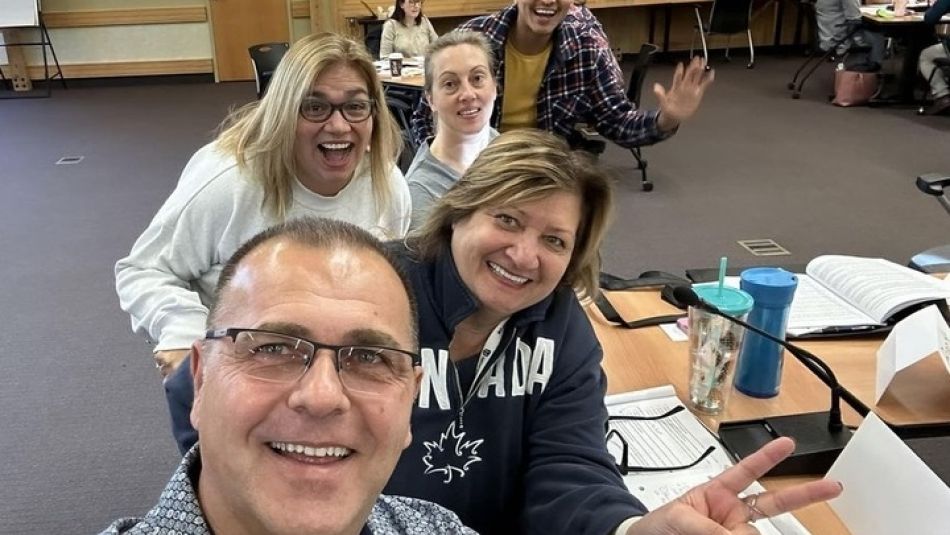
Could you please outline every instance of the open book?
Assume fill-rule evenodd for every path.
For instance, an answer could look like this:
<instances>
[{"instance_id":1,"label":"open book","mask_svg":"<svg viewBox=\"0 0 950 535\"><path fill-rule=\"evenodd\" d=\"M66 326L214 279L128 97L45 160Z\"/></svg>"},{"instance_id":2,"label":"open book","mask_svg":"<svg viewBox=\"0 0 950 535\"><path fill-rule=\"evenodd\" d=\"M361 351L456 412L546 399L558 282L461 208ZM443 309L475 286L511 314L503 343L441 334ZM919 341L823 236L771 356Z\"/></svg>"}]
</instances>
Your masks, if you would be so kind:
<instances>
[{"instance_id":1,"label":"open book","mask_svg":"<svg viewBox=\"0 0 950 535\"><path fill-rule=\"evenodd\" d=\"M733 465L733 460L715 436L689 410L681 410L668 416L653 420L610 420L608 428L616 431L628 445L627 464L643 467L681 466L690 464L702 457L705 450L711 446L716 448L696 465L686 469L651 471L630 471L623 479L631 493L650 509L655 509L675 499L693 487L702 484ZM607 396L605 402L610 415L649 417L661 416L682 405L671 385ZM805 535L809 533L790 513L756 521L754 525L762 535ZM608 439L608 449L619 462L622 458L620 439ZM745 493L763 492L764 488L756 482L746 489Z\"/></svg>"},{"instance_id":2,"label":"open book","mask_svg":"<svg viewBox=\"0 0 950 535\"><path fill-rule=\"evenodd\" d=\"M871 329L885 325L896 314L921 303L950 298L950 283L883 259L833 255L825 255L813 259L806 267L806 274L800 275L789 317L787 331L790 336L799 336L810 333Z\"/></svg>"}]
</instances>

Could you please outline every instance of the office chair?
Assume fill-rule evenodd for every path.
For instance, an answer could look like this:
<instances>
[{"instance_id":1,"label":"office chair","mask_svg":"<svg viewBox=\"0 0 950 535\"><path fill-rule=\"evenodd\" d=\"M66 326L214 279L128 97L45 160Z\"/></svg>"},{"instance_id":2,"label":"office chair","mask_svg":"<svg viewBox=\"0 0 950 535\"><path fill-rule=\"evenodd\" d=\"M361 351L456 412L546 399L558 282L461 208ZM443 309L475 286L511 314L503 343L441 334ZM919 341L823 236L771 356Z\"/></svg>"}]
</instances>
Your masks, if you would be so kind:
<instances>
[{"instance_id":1,"label":"office chair","mask_svg":"<svg viewBox=\"0 0 950 535\"><path fill-rule=\"evenodd\" d=\"M942 273L950 271L950 245L945 245L932 248L913 256L908 265L912 268L927 273ZM935 197L945 210L950 214L950 175L938 173L931 173L916 177L916 186L921 192Z\"/></svg>"},{"instance_id":2,"label":"office chair","mask_svg":"<svg viewBox=\"0 0 950 535\"><path fill-rule=\"evenodd\" d=\"M386 97L386 104L395 121L399 125L403 140L403 146L399 156L398 165L401 171L405 174L412 162L418 148L414 142L411 133L411 119L414 103L411 99L411 97L401 93L387 92Z\"/></svg>"},{"instance_id":3,"label":"office chair","mask_svg":"<svg viewBox=\"0 0 950 535\"><path fill-rule=\"evenodd\" d=\"M792 99L800 99L805 83L819 67L832 58L838 48L843 44L853 40L855 36L862 29L861 20L848 21L838 24L846 31L842 37L834 41L826 51L822 51L817 42L817 14L814 0L801 0L801 7L809 13L810 27L815 41L810 47L805 59L795 72L791 81L787 84L787 88L792 92ZM845 55L856 53L866 53L871 50L871 46L856 46L852 43Z\"/></svg>"},{"instance_id":4,"label":"office chair","mask_svg":"<svg viewBox=\"0 0 950 535\"><path fill-rule=\"evenodd\" d=\"M258 99L262 98L273 74L282 57L286 53L289 48L289 44L285 42L252 45L248 50L254 70Z\"/></svg>"},{"instance_id":5,"label":"office chair","mask_svg":"<svg viewBox=\"0 0 950 535\"><path fill-rule=\"evenodd\" d=\"M367 26L364 38L364 43L367 49L371 54L374 59L379 59L381 44L382 29L384 25L380 24L374 24L376 25Z\"/></svg>"},{"instance_id":6,"label":"office chair","mask_svg":"<svg viewBox=\"0 0 950 535\"><path fill-rule=\"evenodd\" d=\"M943 76L949 85L950 83L950 36L941 36L940 39L947 57L941 58L937 58L933 61L935 66L927 80L928 86L928 95L930 92L931 82L935 76ZM917 115L924 115L927 105L923 104L917 110Z\"/></svg>"},{"instance_id":7,"label":"office chair","mask_svg":"<svg viewBox=\"0 0 950 535\"><path fill-rule=\"evenodd\" d=\"M704 24L700 14L701 4L694 4L694 11L696 20L690 50L690 57L693 56L695 38L697 31L700 36L703 49L703 55L706 62L706 69L710 70L706 37L713 34L723 34L727 36L727 40L725 56L726 60L730 60L729 40L733 34L746 32L750 54L750 59L747 65L749 69L754 68L754 49L750 25L752 14L752 0L714 0L710 12L708 21Z\"/></svg>"},{"instance_id":8,"label":"office chair","mask_svg":"<svg viewBox=\"0 0 950 535\"><path fill-rule=\"evenodd\" d=\"M657 45L650 43L644 43L639 50L635 64L631 73L626 93L626 98L639 109L642 89L647 72L655 54L660 49ZM601 153L604 149L604 143L595 129L585 124L578 124L577 129L583 139L582 144L586 149L596 148L590 152ZM641 190L648 192L653 190L654 184L647 177L647 162L642 154L641 147L634 147L629 149L637 161L637 168L641 174Z\"/></svg>"}]
</instances>

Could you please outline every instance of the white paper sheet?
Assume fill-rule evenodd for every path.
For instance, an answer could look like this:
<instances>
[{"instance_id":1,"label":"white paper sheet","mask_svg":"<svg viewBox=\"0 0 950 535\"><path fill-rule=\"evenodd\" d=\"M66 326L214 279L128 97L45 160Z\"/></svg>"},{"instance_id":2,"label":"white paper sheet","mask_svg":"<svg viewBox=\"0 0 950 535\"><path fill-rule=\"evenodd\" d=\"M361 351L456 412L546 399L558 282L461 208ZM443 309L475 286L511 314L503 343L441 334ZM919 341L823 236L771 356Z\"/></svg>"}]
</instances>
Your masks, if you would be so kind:
<instances>
[{"instance_id":1,"label":"white paper sheet","mask_svg":"<svg viewBox=\"0 0 950 535\"><path fill-rule=\"evenodd\" d=\"M864 421L829 471L826 477L842 481L844 488L843 494L829 503L851 532L857 535L887 535L902 534L925 535L946 535L950 529L950 490L929 467L872 412Z\"/></svg>"},{"instance_id":2,"label":"white paper sheet","mask_svg":"<svg viewBox=\"0 0 950 535\"><path fill-rule=\"evenodd\" d=\"M633 472L623 478L628 489L650 509L655 509L675 499L693 487L702 484L733 465L731 458L713 434L687 409L662 420L621 422L619 427L612 421L610 427L620 430L628 443L628 463L643 466L667 466L689 463L696 459L710 446L716 446L716 450L702 462L690 469L658 472ZM675 407L682 405L671 385L609 396L605 400L609 413L641 416L662 414ZM754 524L762 535L809 535L808 531L789 513L760 521ZM609 442L608 449L619 459L621 450L618 444ZM745 492L763 492L764 488L754 482Z\"/></svg>"},{"instance_id":3,"label":"white paper sheet","mask_svg":"<svg viewBox=\"0 0 950 535\"><path fill-rule=\"evenodd\" d=\"M936 351L940 351L942 359L950 372L950 328L944 320L937 307L932 305L905 318L895 326L877 352L877 366L875 403L879 402L887 388L897 373L923 359Z\"/></svg>"}]
</instances>

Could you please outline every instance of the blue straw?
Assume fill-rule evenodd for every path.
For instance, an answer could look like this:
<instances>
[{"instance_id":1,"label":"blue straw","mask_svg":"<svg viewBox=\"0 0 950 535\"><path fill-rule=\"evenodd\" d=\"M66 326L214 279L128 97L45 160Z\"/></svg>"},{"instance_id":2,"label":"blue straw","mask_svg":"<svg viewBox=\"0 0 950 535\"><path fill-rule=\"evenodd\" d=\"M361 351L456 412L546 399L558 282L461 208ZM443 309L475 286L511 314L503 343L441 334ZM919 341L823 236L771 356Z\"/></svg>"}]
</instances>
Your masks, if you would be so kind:
<instances>
[{"instance_id":1,"label":"blue straw","mask_svg":"<svg viewBox=\"0 0 950 535\"><path fill-rule=\"evenodd\" d=\"M727 263L727 257L723 256L720 260L718 282L718 290L717 295L721 297L726 273Z\"/></svg>"}]
</instances>

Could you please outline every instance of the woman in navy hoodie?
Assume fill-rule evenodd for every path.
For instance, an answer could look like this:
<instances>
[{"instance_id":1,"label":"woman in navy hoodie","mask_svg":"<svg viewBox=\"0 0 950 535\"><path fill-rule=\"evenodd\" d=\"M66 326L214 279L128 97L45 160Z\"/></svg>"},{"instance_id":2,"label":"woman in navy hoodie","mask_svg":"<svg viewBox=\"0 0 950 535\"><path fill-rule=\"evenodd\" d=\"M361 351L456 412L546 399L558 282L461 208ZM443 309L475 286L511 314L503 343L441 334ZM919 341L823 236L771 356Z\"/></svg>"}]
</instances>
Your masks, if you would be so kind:
<instances>
[{"instance_id":1,"label":"woman in navy hoodie","mask_svg":"<svg viewBox=\"0 0 950 535\"><path fill-rule=\"evenodd\" d=\"M711 534L718 524L739 533L752 533L748 521L836 496L841 486L831 481L760 496L750 506L736 495L792 449L791 441L777 441L737 467L651 514L627 490L604 443L606 378L600 366L602 351L578 298L592 298L598 289L599 249L610 219L612 194L607 178L582 153L572 152L561 138L535 130L516 130L497 137L478 157L460 181L436 204L427 221L399 251L414 288L419 311L420 350L425 373L412 423L413 443L405 450L385 492L431 500L449 508L480 533L610 534Z\"/></svg>"}]
</instances>

